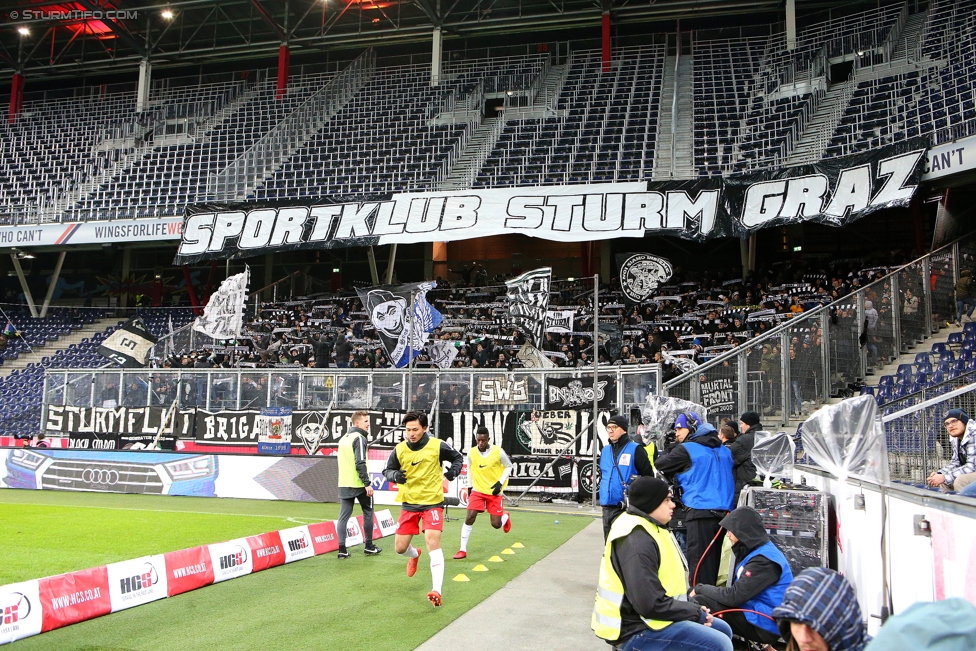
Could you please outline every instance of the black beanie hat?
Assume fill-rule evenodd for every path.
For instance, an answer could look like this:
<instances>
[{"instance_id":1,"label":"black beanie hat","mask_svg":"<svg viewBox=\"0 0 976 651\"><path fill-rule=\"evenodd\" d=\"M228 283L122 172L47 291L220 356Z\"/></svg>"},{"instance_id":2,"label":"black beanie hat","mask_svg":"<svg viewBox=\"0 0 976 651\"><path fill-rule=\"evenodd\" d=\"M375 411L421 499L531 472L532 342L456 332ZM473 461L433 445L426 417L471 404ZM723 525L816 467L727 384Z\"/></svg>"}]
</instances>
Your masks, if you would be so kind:
<instances>
[{"instance_id":1,"label":"black beanie hat","mask_svg":"<svg viewBox=\"0 0 976 651\"><path fill-rule=\"evenodd\" d=\"M627 417L623 415L614 415L608 419L608 424L612 423L624 430L628 430L629 422Z\"/></svg>"},{"instance_id":2,"label":"black beanie hat","mask_svg":"<svg viewBox=\"0 0 976 651\"><path fill-rule=\"evenodd\" d=\"M628 494L630 504L641 511L648 514L653 511L669 496L669 486L665 481L652 477L645 476L638 478L631 483Z\"/></svg>"},{"instance_id":3,"label":"black beanie hat","mask_svg":"<svg viewBox=\"0 0 976 651\"><path fill-rule=\"evenodd\" d=\"M761 417L757 412L753 411L747 411L742 413L740 417L740 421L750 426L750 428L759 425L761 422Z\"/></svg>"},{"instance_id":4,"label":"black beanie hat","mask_svg":"<svg viewBox=\"0 0 976 651\"><path fill-rule=\"evenodd\" d=\"M952 409L947 412L943 420L947 420L951 418L955 418L962 422L965 426L968 423L969 417L965 411L961 409Z\"/></svg>"}]
</instances>

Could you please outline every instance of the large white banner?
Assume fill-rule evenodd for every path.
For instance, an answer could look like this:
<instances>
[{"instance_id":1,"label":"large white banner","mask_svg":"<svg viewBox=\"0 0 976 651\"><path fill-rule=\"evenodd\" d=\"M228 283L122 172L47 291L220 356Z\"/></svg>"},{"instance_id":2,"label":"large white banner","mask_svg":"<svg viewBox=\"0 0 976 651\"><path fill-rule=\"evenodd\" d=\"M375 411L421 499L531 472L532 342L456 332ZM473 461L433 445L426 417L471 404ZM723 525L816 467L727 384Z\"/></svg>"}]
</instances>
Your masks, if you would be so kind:
<instances>
[{"instance_id":1,"label":"large white banner","mask_svg":"<svg viewBox=\"0 0 976 651\"><path fill-rule=\"evenodd\" d=\"M854 155L826 159L810 165L683 181L631 182L424 192L366 194L354 201L332 196L256 204L252 202L188 205L182 240L174 265L188 264L210 259L240 258L293 250L459 240L513 233L554 241L578 242L668 234L698 241L718 237L744 237L758 229L810 221L841 226L879 210L907 206L916 189L927 144L918 138Z\"/></svg>"},{"instance_id":2,"label":"large white banner","mask_svg":"<svg viewBox=\"0 0 976 651\"><path fill-rule=\"evenodd\" d=\"M206 334L217 340L235 339L239 336L242 328L244 308L247 300L247 290L249 282L249 268L245 271L226 278L221 284L216 293L212 295L204 310L204 314L196 319L193 325L193 329Z\"/></svg>"}]
</instances>

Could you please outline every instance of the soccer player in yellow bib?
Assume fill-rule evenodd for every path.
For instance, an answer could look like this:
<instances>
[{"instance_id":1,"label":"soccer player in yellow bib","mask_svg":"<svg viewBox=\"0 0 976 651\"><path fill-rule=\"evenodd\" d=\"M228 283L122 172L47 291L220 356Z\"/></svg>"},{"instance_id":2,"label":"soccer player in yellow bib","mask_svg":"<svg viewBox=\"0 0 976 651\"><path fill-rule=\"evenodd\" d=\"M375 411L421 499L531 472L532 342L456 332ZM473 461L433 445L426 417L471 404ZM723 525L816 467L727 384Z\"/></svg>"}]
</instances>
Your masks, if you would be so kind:
<instances>
[{"instance_id":1,"label":"soccer player in yellow bib","mask_svg":"<svg viewBox=\"0 0 976 651\"><path fill-rule=\"evenodd\" d=\"M478 513L488 510L492 527L496 529L502 528L506 534L511 530L511 520L508 513L504 512L501 492L506 486L512 470L512 462L500 446L492 446L489 441L489 433L487 427L479 426L476 433L476 447L471 448L467 456L468 480L472 490L469 496L466 516L461 535L460 550L454 555L454 559L466 559L466 547Z\"/></svg>"},{"instance_id":2,"label":"soccer player in yellow bib","mask_svg":"<svg viewBox=\"0 0 976 651\"><path fill-rule=\"evenodd\" d=\"M442 463L449 462L452 466L443 475L449 482L460 474L463 460L462 455L445 442L429 436L427 432L428 420L425 413L409 412L404 416L405 440L398 443L388 460L384 475L389 481L398 485L397 501L402 503L401 511L395 538L395 552L408 558L406 573L411 577L415 575L421 550L411 545L413 536L419 534L422 522L429 557L433 586L427 597L434 606L441 606L444 569L444 559L440 541L443 528L443 514L444 492L442 478Z\"/></svg>"}]
</instances>

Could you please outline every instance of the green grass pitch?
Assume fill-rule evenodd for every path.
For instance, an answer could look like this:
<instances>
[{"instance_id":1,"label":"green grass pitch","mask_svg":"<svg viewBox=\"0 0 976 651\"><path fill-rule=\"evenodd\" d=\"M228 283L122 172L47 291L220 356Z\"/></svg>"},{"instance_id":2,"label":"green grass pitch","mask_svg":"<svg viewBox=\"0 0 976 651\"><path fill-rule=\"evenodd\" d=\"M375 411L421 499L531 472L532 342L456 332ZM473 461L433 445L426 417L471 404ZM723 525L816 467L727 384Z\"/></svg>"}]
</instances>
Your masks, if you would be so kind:
<instances>
[{"instance_id":1,"label":"green grass pitch","mask_svg":"<svg viewBox=\"0 0 976 651\"><path fill-rule=\"evenodd\" d=\"M413 579L405 576L405 561L394 553L392 536L376 541L384 550L381 556L366 558L356 546L350 559L339 561L334 553L303 560L22 640L7 647L13 651L55 648L60 651L176 651L250 649L295 649L392 651L413 649L588 525L591 518L514 511L512 532L507 535L491 528L485 513L479 517L469 543L466 561L450 559L458 548L461 520L446 522L442 543L445 554L444 606L436 610L426 600L431 578L425 554ZM330 519L338 517L338 505L309 503L59 492L3 489L0 493L1 566L0 585ZM500 563L485 562L517 540L526 546ZM471 572L479 562L491 568L489 572ZM451 581L459 572L472 580L465 583ZM451 508L449 516L463 518L463 510Z\"/></svg>"}]
</instances>

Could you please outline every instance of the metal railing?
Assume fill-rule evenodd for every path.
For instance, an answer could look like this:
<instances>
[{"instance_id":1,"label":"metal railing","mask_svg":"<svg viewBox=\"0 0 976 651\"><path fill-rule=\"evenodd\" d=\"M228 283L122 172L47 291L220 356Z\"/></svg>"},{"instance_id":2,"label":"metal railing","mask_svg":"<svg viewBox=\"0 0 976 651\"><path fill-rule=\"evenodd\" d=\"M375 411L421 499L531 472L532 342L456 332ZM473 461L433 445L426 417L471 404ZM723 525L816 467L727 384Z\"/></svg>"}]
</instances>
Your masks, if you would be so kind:
<instances>
[{"instance_id":1,"label":"metal railing","mask_svg":"<svg viewBox=\"0 0 976 651\"><path fill-rule=\"evenodd\" d=\"M80 369L74 370L46 369L41 414L46 422L47 406L126 408L159 407L201 408L211 412L276 406L300 409L376 409L437 411L449 412L513 410L525 411L542 410L555 401L548 397L548 383L552 378L581 380L581 389L593 388L593 371L585 369L540 369L512 371L489 369L306 369L296 365L267 369ZM609 392L609 409L626 415L643 404L648 393L659 394L662 382L659 364L629 367L611 366L599 368L600 381L614 381L615 389ZM512 391L509 399L489 398L484 392L498 387ZM566 409L592 409L592 397Z\"/></svg>"},{"instance_id":2,"label":"metal railing","mask_svg":"<svg viewBox=\"0 0 976 651\"><path fill-rule=\"evenodd\" d=\"M376 67L376 52L371 47L335 77L225 168L207 179L207 193L217 200L240 200L275 171L353 97L371 79Z\"/></svg>"},{"instance_id":3,"label":"metal railing","mask_svg":"<svg viewBox=\"0 0 976 651\"><path fill-rule=\"evenodd\" d=\"M957 315L953 289L962 269L976 266L976 233L966 236L896 270L838 300L797 315L760 336L664 384L666 394L704 404L711 420L737 416L748 409L761 413L767 425L776 422L786 425L790 418L803 417L832 396L844 394L851 386L867 377L868 370L880 368L923 341Z\"/></svg>"},{"instance_id":4,"label":"metal railing","mask_svg":"<svg viewBox=\"0 0 976 651\"><path fill-rule=\"evenodd\" d=\"M976 382L976 372L970 372L885 405L882 410L888 455L890 478L894 481L923 485L929 474L945 466L951 458L952 454L949 437L943 425L945 414L949 409L960 408L971 414L976 412L976 392L969 391L956 395L946 395Z\"/></svg>"}]
</instances>

